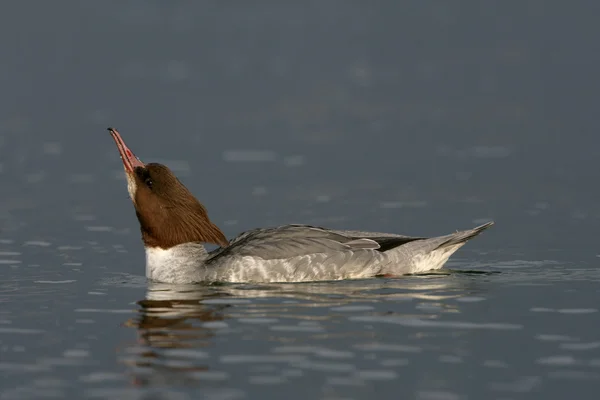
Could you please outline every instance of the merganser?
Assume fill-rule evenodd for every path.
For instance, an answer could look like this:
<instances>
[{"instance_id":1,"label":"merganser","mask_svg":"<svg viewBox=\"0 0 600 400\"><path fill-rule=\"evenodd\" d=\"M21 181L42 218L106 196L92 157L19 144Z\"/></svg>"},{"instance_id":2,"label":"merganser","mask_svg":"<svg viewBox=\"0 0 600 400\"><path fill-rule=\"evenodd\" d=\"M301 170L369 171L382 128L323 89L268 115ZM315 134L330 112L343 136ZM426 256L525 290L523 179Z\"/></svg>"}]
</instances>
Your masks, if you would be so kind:
<instances>
[{"instance_id":1,"label":"merganser","mask_svg":"<svg viewBox=\"0 0 600 400\"><path fill-rule=\"evenodd\" d=\"M385 233L327 229L320 227L296 224L250 230L229 241L217 226L211 222L204 207L165 165L154 163L144 164L126 145L117 130L108 128L116 144L124 166L128 190L139 222L146 255L146 277L152 281L177 284L227 282L298 282L372 278L378 276L398 276L440 269L451 255L471 239L494 224L490 222L472 229L432 238L416 237ZM221 246L208 253L203 244L215 244Z\"/></svg>"}]
</instances>

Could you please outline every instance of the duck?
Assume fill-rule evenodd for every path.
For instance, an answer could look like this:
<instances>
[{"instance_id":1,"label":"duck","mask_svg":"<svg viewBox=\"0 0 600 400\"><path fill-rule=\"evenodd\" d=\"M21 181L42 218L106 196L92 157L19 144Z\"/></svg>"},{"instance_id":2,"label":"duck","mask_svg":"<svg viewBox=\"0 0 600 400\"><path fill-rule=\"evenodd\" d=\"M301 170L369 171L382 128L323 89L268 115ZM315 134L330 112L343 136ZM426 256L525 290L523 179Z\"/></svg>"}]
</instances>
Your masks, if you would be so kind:
<instances>
[{"instance_id":1,"label":"duck","mask_svg":"<svg viewBox=\"0 0 600 400\"><path fill-rule=\"evenodd\" d=\"M281 283L331 281L384 277L396 277L441 269L451 255L473 238L493 225L493 220L471 229L434 237L421 237L387 233L332 229L304 224L292 224L248 230L229 240L209 218L207 210L167 166L159 163L143 163L128 147L116 129L108 128L120 155L125 173L128 193L133 205L141 231L141 237L145 250L146 278L154 282L177 284L204 283ZM217 245L214 250L208 251L205 245Z\"/></svg>"}]
</instances>

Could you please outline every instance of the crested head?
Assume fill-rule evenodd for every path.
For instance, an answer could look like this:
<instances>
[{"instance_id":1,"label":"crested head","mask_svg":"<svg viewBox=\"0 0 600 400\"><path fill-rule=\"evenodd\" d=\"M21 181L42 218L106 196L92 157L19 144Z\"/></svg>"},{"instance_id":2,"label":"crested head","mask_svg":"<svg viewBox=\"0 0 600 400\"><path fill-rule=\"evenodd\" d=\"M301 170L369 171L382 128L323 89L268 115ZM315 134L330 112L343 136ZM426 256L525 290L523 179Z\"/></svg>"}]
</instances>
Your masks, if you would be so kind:
<instances>
[{"instance_id":1,"label":"crested head","mask_svg":"<svg viewBox=\"0 0 600 400\"><path fill-rule=\"evenodd\" d=\"M165 165L154 163L145 164L131 152L115 129L108 128L116 144L122 159L127 180L127 186L130 197L134 205L141 230L143 241L146 247L167 249L180 244L194 242L211 243L227 247L228 242L223 233L210 220L204 207Z\"/></svg>"}]
</instances>

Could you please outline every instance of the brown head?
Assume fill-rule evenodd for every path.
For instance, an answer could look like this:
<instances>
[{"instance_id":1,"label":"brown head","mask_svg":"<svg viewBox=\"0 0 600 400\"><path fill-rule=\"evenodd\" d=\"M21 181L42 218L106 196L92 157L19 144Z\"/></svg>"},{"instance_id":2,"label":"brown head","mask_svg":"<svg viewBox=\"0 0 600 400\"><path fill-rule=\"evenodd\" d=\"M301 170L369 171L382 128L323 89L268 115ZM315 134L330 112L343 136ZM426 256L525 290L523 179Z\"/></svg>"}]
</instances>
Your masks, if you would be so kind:
<instances>
[{"instance_id":1,"label":"brown head","mask_svg":"<svg viewBox=\"0 0 600 400\"><path fill-rule=\"evenodd\" d=\"M206 209L177 178L166 166L156 163L143 164L126 145L119 134L114 128L108 128L116 144L122 159L126 175L128 191L133 202L142 233L142 238L146 247L159 247L165 249L184 243L192 242L213 243L224 247L228 245L228 241L218 227L209 220Z\"/></svg>"}]
</instances>

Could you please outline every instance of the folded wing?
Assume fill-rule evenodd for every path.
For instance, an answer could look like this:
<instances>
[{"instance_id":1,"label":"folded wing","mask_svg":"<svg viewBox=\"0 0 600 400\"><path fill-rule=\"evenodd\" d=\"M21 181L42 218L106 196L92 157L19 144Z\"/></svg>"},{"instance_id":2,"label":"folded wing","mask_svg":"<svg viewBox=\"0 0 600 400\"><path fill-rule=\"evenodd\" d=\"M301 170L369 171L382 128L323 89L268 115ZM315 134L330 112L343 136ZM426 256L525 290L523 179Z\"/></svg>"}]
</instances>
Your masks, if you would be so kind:
<instances>
[{"instance_id":1,"label":"folded wing","mask_svg":"<svg viewBox=\"0 0 600 400\"><path fill-rule=\"evenodd\" d=\"M409 242L422 239L413 237L379 234L367 237L360 232L344 231L336 231L308 225L287 225L278 227L263 229L257 229L245 232L231 241L229 246L217 250L211 254L211 258L217 255L227 255L259 257L266 260L291 258L310 254L336 252L367 250L383 252L402 245Z\"/></svg>"}]
</instances>

